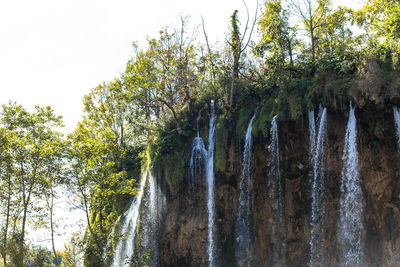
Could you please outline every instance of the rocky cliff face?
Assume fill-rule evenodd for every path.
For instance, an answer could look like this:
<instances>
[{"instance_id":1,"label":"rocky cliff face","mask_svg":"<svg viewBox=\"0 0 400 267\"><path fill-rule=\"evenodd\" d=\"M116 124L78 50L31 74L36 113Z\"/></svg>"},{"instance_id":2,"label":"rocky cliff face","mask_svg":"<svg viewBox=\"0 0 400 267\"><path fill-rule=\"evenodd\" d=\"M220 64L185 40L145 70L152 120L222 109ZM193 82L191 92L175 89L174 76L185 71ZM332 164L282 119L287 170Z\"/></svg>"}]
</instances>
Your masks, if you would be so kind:
<instances>
[{"instance_id":1,"label":"rocky cliff face","mask_svg":"<svg viewBox=\"0 0 400 267\"><path fill-rule=\"evenodd\" d=\"M309 253L311 206L311 188L308 122L280 121L278 126L282 183L284 196L284 211L283 226L287 236L281 241L286 248L286 259L272 263L271 258L275 248L271 241L271 218L276 215L271 212L267 175L268 147L269 139L261 135L254 136L253 143L251 189L251 213L252 245L250 250L252 266L282 266L286 260L287 266L307 266L309 261ZM358 135L357 140L364 212L363 216L364 226L362 236L363 258L364 266L399 266L400 259L400 155L398 151L392 111L390 107L378 110L356 109ZM206 185L204 181L192 192L188 192L185 182L175 191L168 194L168 203L161 231L160 241L160 258L162 266L207 266L207 230ZM225 137L217 141L217 155L224 155L225 159L220 159L222 167L216 169L215 201L216 209L216 239L218 266L236 266L235 251L235 224L240 180L243 143L233 123L221 122ZM338 266L341 255L337 237L343 145L348 114L344 111L333 111L328 108L328 140L325 185L325 219L326 239L324 243L324 266Z\"/></svg>"}]
</instances>

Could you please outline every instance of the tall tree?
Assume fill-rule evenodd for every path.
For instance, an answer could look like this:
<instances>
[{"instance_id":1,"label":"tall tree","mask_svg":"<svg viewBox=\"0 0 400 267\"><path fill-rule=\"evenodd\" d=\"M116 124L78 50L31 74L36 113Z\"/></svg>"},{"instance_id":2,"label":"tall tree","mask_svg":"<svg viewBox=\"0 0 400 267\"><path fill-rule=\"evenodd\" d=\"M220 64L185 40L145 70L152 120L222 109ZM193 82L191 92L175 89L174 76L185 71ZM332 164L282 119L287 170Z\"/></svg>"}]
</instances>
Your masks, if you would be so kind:
<instances>
[{"instance_id":1,"label":"tall tree","mask_svg":"<svg viewBox=\"0 0 400 267\"><path fill-rule=\"evenodd\" d=\"M366 30L371 45L376 48L380 46L381 47L387 48L393 52L400 52L400 47L399 43L400 35L400 8L399 1L395 0L368 0L362 9L355 12L355 21ZM375 52L378 49L374 49Z\"/></svg>"},{"instance_id":2,"label":"tall tree","mask_svg":"<svg viewBox=\"0 0 400 267\"><path fill-rule=\"evenodd\" d=\"M3 225L1 225L0 250L3 260L4 266L7 266L8 242L9 237L8 235L12 219L14 203L13 204L14 193L13 172L13 158L11 152L11 145L15 137L15 135L12 131L8 131L4 128L0 128L0 193L0 206L4 211L2 210L4 221L2 221Z\"/></svg>"},{"instance_id":3,"label":"tall tree","mask_svg":"<svg viewBox=\"0 0 400 267\"><path fill-rule=\"evenodd\" d=\"M162 30L158 39L155 38L148 40L148 49L145 51L137 51L136 55L128 64L123 78L125 84L132 93L132 100L138 108L135 113L145 115L147 123L151 122L153 118L162 119L172 117L176 124L176 129L179 134L185 134L181 127L181 116L191 111L194 103L194 98L200 90L199 85L200 67L201 63L197 54L198 48L190 37L186 37L185 23L183 19L181 29L171 33L166 29Z\"/></svg>"},{"instance_id":4,"label":"tall tree","mask_svg":"<svg viewBox=\"0 0 400 267\"><path fill-rule=\"evenodd\" d=\"M50 107L43 107L36 106L34 114L27 112L22 106L14 104L2 105L1 122L6 130L14 132L15 136L13 140L11 149L14 160L13 180L21 211L21 235L18 241L19 248L17 260L17 266L21 267L24 266L26 225L28 217L34 208L33 200L42 198L42 185L48 183L48 169L53 162L50 158L53 156L53 152L50 148L54 142L58 142L61 135L56 129L62 126L61 117L55 115Z\"/></svg>"},{"instance_id":5,"label":"tall tree","mask_svg":"<svg viewBox=\"0 0 400 267\"><path fill-rule=\"evenodd\" d=\"M66 162L65 157L66 143L59 134L56 134L51 141L47 143L45 148L47 156L45 158L45 164L47 171L44 183L42 183L42 193L45 199L46 207L49 217L49 224L52 248L57 267L61 264L61 259L57 253L55 246L55 230L56 226L54 218L54 209L56 204L55 201L57 198L57 189L60 185L64 183L65 179L65 164Z\"/></svg>"},{"instance_id":6,"label":"tall tree","mask_svg":"<svg viewBox=\"0 0 400 267\"><path fill-rule=\"evenodd\" d=\"M331 0L306 0L302 1L294 0L289 0L289 3L292 7L294 12L302 21L309 36L310 42L311 58L312 62L314 62L319 51L318 49L319 41L320 36L318 34L318 30L326 25L326 17L330 10Z\"/></svg>"},{"instance_id":7,"label":"tall tree","mask_svg":"<svg viewBox=\"0 0 400 267\"><path fill-rule=\"evenodd\" d=\"M265 11L260 19L258 23L260 27L261 39L255 50L258 55L267 57L267 60L269 64L269 69L272 69L275 76L280 77L286 72L286 68L288 67L290 73L293 68L293 58L294 48L299 41L296 38L297 30L297 26L291 26L289 22L289 10L284 9L280 0L265 1Z\"/></svg>"},{"instance_id":8,"label":"tall tree","mask_svg":"<svg viewBox=\"0 0 400 267\"><path fill-rule=\"evenodd\" d=\"M356 40L353 38L353 34L350 29L350 25L352 18L353 14L353 10L342 6L339 6L336 10L332 10L331 12L327 13L325 17L325 24L317 29L318 43L318 52L322 58L322 56L328 57L341 56L358 48L356 44Z\"/></svg>"},{"instance_id":9,"label":"tall tree","mask_svg":"<svg viewBox=\"0 0 400 267\"><path fill-rule=\"evenodd\" d=\"M240 69L240 62L243 54L246 50L250 43L252 36L253 31L258 19L257 9L254 15L254 19L250 22L250 16L249 11L247 5L245 1L243 1L246 11L247 15L247 19L242 35L240 32L240 25L238 17L238 10L234 11L230 19L230 39L228 42L232 59L231 74L231 83L230 87L228 113L233 108L236 83L239 77ZM258 0L257 5L258 7Z\"/></svg>"},{"instance_id":10,"label":"tall tree","mask_svg":"<svg viewBox=\"0 0 400 267\"><path fill-rule=\"evenodd\" d=\"M87 225L86 242L86 258L100 266L104 265L102 255L105 244L112 225L117 218L115 213L107 213L108 208L115 204L119 195L126 195L135 194L135 180L127 178L127 173L119 167L119 161L125 151L120 146L117 133L110 127L99 128L98 125L103 125L87 119L77 125L79 126L68 136L69 144L69 157L71 170L69 183L78 201L78 207L85 212Z\"/></svg>"}]
</instances>

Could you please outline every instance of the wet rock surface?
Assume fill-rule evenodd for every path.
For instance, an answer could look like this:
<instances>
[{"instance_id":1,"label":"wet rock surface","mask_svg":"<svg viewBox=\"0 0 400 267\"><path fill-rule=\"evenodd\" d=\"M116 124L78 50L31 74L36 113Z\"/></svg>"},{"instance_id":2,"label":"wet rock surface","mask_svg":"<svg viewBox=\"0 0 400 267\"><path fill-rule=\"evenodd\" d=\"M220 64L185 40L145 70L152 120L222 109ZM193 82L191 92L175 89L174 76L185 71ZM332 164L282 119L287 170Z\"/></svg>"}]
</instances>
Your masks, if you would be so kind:
<instances>
[{"instance_id":1,"label":"wet rock surface","mask_svg":"<svg viewBox=\"0 0 400 267\"><path fill-rule=\"evenodd\" d=\"M363 196L363 216L364 228L362 232L363 266L398 266L400 261L400 156L398 151L394 124L389 112L384 111L379 114L373 114L358 108L356 112L358 134L357 139L361 185ZM284 211L283 226L286 231L286 240L280 240L287 250L286 260L287 266L308 266L310 249L311 183L309 153L309 141L307 124L290 121L282 121L278 124L280 155L281 175L284 197ZM183 183L179 192L173 192L169 194L168 204L162 227L160 239L161 266L208 266L207 247L207 226L206 185L204 180L193 194L188 194ZM231 129L225 127L224 131L228 131L226 143L223 147L226 157L226 167L224 172L217 171L215 175L215 192L216 226L215 230L218 266L235 266L235 226L241 169L243 142ZM251 266L283 266L285 261L271 262L271 256L275 247L271 242L271 219L277 214L272 214L268 192L268 138L261 136L254 136L253 142L251 187L251 220L250 224L252 243L250 251ZM337 235L339 215L339 207L343 144L348 114L328 110L328 140L325 185L325 226L324 259L323 266L338 266L340 262L340 247ZM370 127L380 114L384 122L382 131L376 131L376 127Z\"/></svg>"}]
</instances>

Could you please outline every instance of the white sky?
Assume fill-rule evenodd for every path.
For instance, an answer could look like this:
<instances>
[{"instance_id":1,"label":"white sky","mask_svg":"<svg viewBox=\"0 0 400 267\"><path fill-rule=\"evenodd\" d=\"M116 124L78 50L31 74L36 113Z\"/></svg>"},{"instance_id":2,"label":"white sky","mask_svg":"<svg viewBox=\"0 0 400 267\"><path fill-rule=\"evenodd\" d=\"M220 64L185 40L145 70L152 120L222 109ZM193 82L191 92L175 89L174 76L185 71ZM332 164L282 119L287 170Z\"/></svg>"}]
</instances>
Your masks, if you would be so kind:
<instances>
[{"instance_id":1,"label":"white sky","mask_svg":"<svg viewBox=\"0 0 400 267\"><path fill-rule=\"evenodd\" d=\"M200 15L204 17L211 44L218 40L223 41L229 22L229 17L235 9L239 9L240 21L245 22L244 6L241 0L155 0L151 1L123 0L106 1L102 0L0 0L0 105L12 100L30 109L36 104L52 106L58 115L63 115L67 131L71 131L82 116L82 97L103 81L107 81L119 76L132 52L131 43L136 40L143 46L146 36L155 37L163 26L179 24L179 15L190 15L192 24L200 25ZM341 3L356 7L362 0L332 1L336 4ZM252 14L256 7L256 0L245 0ZM66 216L73 217L67 211ZM63 248L60 243L57 248Z\"/></svg>"},{"instance_id":2,"label":"white sky","mask_svg":"<svg viewBox=\"0 0 400 267\"><path fill-rule=\"evenodd\" d=\"M234 9L244 9L241 0L168 0L139 1L131 0L116 0L112 1L98 0L34 0L16 0L10 1L0 0L0 103L4 104L11 100L30 108L36 104L52 106L58 114L63 116L68 130L72 130L77 122L81 119L82 101L83 96L100 83L117 77L123 70L132 51L131 42L138 41L144 45L146 36L155 37L163 26L179 23L179 14L191 15L191 21L196 24L200 22L200 15L204 16L211 40L218 38L222 40L228 25L229 17ZM255 9L255 0L247 0L250 9Z\"/></svg>"}]
</instances>

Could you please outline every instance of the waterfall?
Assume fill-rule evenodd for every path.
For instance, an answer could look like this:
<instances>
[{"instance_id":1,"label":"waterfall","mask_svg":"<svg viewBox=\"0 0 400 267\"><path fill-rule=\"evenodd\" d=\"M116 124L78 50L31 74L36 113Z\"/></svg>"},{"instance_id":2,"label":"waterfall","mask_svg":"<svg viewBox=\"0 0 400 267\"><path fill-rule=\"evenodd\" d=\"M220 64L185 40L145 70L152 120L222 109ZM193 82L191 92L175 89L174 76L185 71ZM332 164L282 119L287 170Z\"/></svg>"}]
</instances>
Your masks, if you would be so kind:
<instances>
[{"instance_id":1,"label":"waterfall","mask_svg":"<svg viewBox=\"0 0 400 267\"><path fill-rule=\"evenodd\" d=\"M110 266L115 267L126 266L130 266L127 262L133 254L135 249L134 244L134 239L135 241L137 222L138 224L139 211L141 204L143 196L144 189L148 175L148 170L146 169L140 181L140 187L139 191L132 202L128 210L124 213L123 217L122 226L121 232L124 236L117 244L112 262Z\"/></svg>"},{"instance_id":2,"label":"waterfall","mask_svg":"<svg viewBox=\"0 0 400 267\"><path fill-rule=\"evenodd\" d=\"M312 209L311 226L310 249L310 266L322 266L323 256L323 246L325 235L324 221L325 211L324 207L325 207L324 195L325 191L324 184L325 170L324 172L325 160L325 151L327 140L327 109L320 107L318 131L315 133L315 125L313 112L309 117L310 141L310 148L313 180L312 185Z\"/></svg>"},{"instance_id":3,"label":"waterfall","mask_svg":"<svg viewBox=\"0 0 400 267\"><path fill-rule=\"evenodd\" d=\"M195 137L191 146L191 154L189 164L190 174L189 176L188 191L190 194L194 193L194 190L197 184L199 184L199 179L197 179L199 176L200 180L203 176L203 172L205 165L207 161L207 150L205 149L205 145L203 140L201 137L197 136L198 137Z\"/></svg>"},{"instance_id":4,"label":"waterfall","mask_svg":"<svg viewBox=\"0 0 400 267\"><path fill-rule=\"evenodd\" d=\"M142 266L144 262L149 266L158 266L160 257L159 252L159 230L162 213L166 204L166 199L158 185L157 180L150 171L144 191L144 194L140 211L140 221L138 233L138 237L140 246L140 250L135 252L134 265ZM147 254L149 258L146 262Z\"/></svg>"},{"instance_id":5,"label":"waterfall","mask_svg":"<svg viewBox=\"0 0 400 267\"><path fill-rule=\"evenodd\" d=\"M198 113L198 115L196 119L197 134L197 137L199 137L199 121L201 118L201 111L202 111L201 109Z\"/></svg>"},{"instance_id":6,"label":"waterfall","mask_svg":"<svg viewBox=\"0 0 400 267\"><path fill-rule=\"evenodd\" d=\"M271 216L270 220L271 232L271 265L274 265L278 263L285 265L286 258L285 256L286 252L284 240L285 240L285 232L283 219L284 215L284 202L280 171L280 163L279 142L278 137L277 116L275 115L272 120L270 132L271 140L270 144L268 148L269 152L269 162L268 160L269 172L267 182L269 189L269 195L271 203Z\"/></svg>"},{"instance_id":7,"label":"waterfall","mask_svg":"<svg viewBox=\"0 0 400 267\"><path fill-rule=\"evenodd\" d=\"M189 163L190 174L189 183L189 195L195 193L194 189L199 182L203 177L205 168L205 172L207 184L207 201L208 223L208 256L209 266L215 266L215 256L214 223L215 219L214 192L214 161L215 139L215 133L216 117L214 101L211 101L210 110L209 132L208 143L208 149L207 151L203 140L199 135L199 120L201 117L201 110L200 110L196 119L197 131L197 136L195 137L191 146L191 153Z\"/></svg>"},{"instance_id":8,"label":"waterfall","mask_svg":"<svg viewBox=\"0 0 400 267\"><path fill-rule=\"evenodd\" d=\"M354 113L354 107L350 107L349 116L344 143L343 156L343 167L341 177L340 216L338 230L339 243L341 244L342 253L341 266L362 266L362 254L361 237L363 225L362 218L363 207L362 206L362 194L359 175L359 167L357 147L356 119Z\"/></svg>"},{"instance_id":9,"label":"waterfall","mask_svg":"<svg viewBox=\"0 0 400 267\"><path fill-rule=\"evenodd\" d=\"M316 134L315 125L315 120L314 111L312 110L313 111L309 111L308 120L309 118L309 139L310 147L309 154L310 158L311 166L314 166L314 162L315 142L316 142L315 138ZM312 173L311 171L311 175L313 175Z\"/></svg>"},{"instance_id":10,"label":"waterfall","mask_svg":"<svg viewBox=\"0 0 400 267\"><path fill-rule=\"evenodd\" d=\"M398 144L398 148L400 152L400 108L394 107L393 106L394 118L395 122L397 131L396 134L397 132Z\"/></svg>"},{"instance_id":11,"label":"waterfall","mask_svg":"<svg viewBox=\"0 0 400 267\"><path fill-rule=\"evenodd\" d=\"M207 163L207 171L206 169L207 177L207 182L208 186L207 195L208 224L208 241L209 245L208 248L208 252L209 266L214 266L215 256L214 233L214 222L215 218L214 203L214 159L215 137L216 115L215 110L214 103L212 100L211 105L211 112L209 124L208 154Z\"/></svg>"},{"instance_id":12,"label":"waterfall","mask_svg":"<svg viewBox=\"0 0 400 267\"><path fill-rule=\"evenodd\" d=\"M236 253L237 261L239 266L250 266L249 252L250 248L250 192L249 187L251 171L251 164L252 142L252 124L258 110L257 107L251 119L247 128L246 134L245 145L243 155L242 171L240 185L239 201L238 206L238 210L236 222Z\"/></svg>"}]
</instances>

